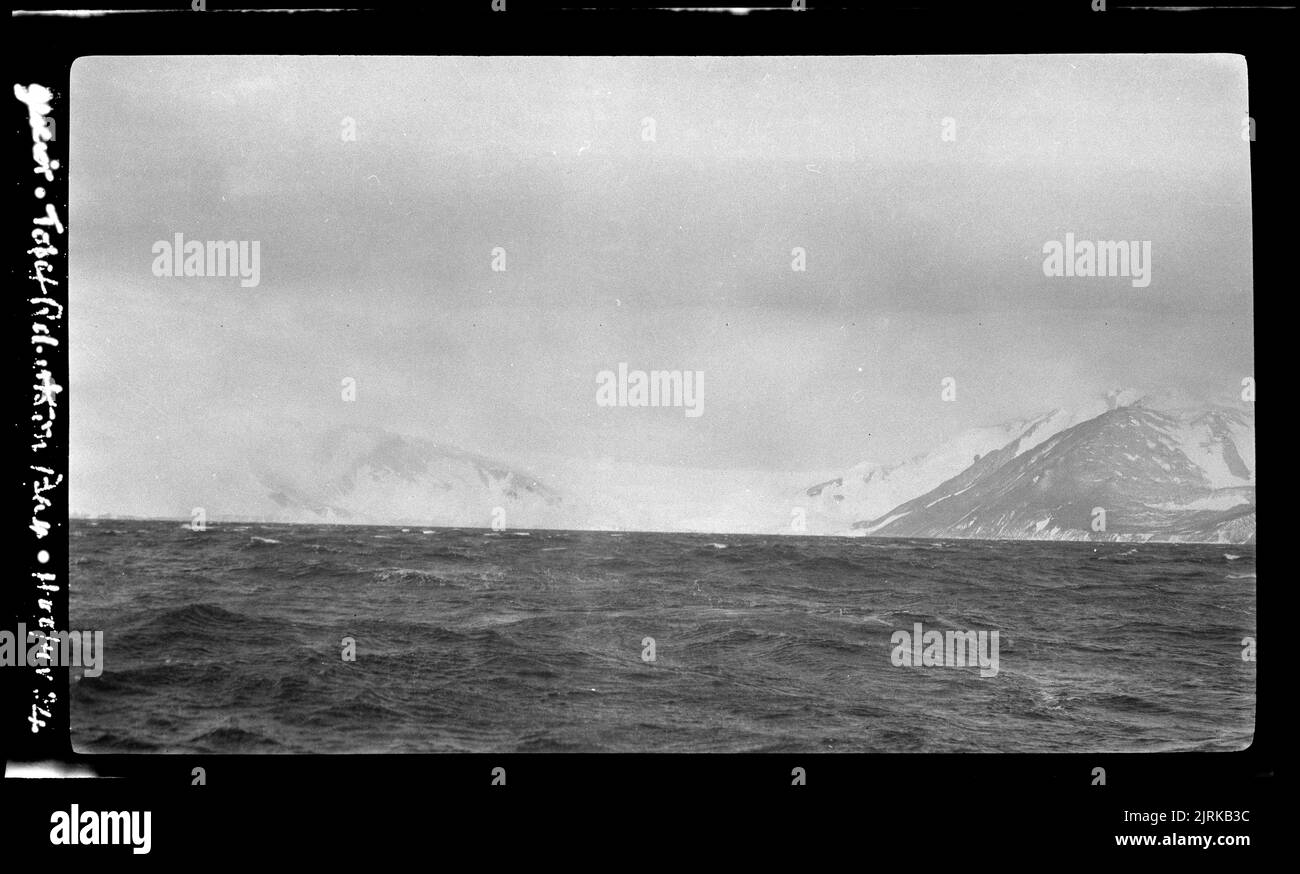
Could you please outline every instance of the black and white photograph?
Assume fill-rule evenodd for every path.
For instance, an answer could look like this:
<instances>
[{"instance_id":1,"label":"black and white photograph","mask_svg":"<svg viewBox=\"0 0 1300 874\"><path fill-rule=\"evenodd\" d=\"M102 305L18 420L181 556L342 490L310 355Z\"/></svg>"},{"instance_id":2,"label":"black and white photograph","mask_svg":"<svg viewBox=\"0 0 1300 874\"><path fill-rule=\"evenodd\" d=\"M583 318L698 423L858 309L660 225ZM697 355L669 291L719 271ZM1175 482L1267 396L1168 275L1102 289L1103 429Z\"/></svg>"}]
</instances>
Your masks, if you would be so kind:
<instances>
[{"instance_id":1,"label":"black and white photograph","mask_svg":"<svg viewBox=\"0 0 1300 874\"><path fill-rule=\"evenodd\" d=\"M757 55L98 55L78 57L69 75L67 255L67 574L70 744L80 754L810 753L1233 753L1251 746L1256 724L1255 350L1250 108L1246 59L1232 53L796 54Z\"/></svg>"}]
</instances>

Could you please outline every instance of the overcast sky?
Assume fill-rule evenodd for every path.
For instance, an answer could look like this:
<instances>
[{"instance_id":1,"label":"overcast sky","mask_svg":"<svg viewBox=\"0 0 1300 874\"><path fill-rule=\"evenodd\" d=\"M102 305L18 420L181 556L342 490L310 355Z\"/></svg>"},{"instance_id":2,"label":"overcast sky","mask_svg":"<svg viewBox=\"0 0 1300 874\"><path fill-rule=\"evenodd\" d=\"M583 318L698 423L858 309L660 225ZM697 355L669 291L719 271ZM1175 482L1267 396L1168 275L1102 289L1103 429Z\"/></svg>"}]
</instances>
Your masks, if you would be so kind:
<instances>
[{"instance_id":1,"label":"overcast sky","mask_svg":"<svg viewBox=\"0 0 1300 874\"><path fill-rule=\"evenodd\" d=\"M73 67L71 103L71 408L73 507L148 513L165 499L170 477L231 449L250 434L286 423L309 430L362 422L447 442L540 471L555 461L816 472L910 457L965 429L1072 404L1117 386L1227 400L1254 366L1246 67L1239 56L865 57L861 58L83 58ZM693 419L674 409L613 410L595 406L596 373L625 361L631 368L704 371L704 415ZM242 289L237 279L158 279L151 273L155 240L260 240L260 285ZM1151 285L1135 289L1128 278L1046 278L1042 246L1071 232L1080 240L1151 240ZM342 378L357 379L357 403L340 402ZM957 380L957 402L941 402L941 379ZM791 270L793 248L806 250L807 270ZM492 271L493 248L506 250L506 271Z\"/></svg>"}]
</instances>

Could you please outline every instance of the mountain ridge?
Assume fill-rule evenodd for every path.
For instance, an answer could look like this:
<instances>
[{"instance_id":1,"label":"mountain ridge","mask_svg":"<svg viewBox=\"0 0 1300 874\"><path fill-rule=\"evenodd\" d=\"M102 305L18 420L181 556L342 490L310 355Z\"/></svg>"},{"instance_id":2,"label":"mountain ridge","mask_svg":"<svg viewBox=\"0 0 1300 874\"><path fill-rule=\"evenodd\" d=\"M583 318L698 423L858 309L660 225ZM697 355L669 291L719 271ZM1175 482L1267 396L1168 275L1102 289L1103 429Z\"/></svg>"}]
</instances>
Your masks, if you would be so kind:
<instances>
[{"instance_id":1,"label":"mountain ridge","mask_svg":"<svg viewBox=\"0 0 1300 874\"><path fill-rule=\"evenodd\" d=\"M864 462L804 487L791 473L716 471L603 467L575 460L565 466L543 461L547 480L515 465L448 444L365 425L342 425L312 437L303 429L284 432L246 453L247 467L237 476L214 479L208 493L198 496L214 518L240 516L283 522L571 529L985 539L1255 542L1254 410L1212 405L1168 404L1130 392L1113 392L1075 410L1061 409L963 432L927 451L891 465Z\"/></svg>"},{"instance_id":2,"label":"mountain ridge","mask_svg":"<svg viewBox=\"0 0 1300 874\"><path fill-rule=\"evenodd\" d=\"M1244 460L1254 458L1253 415L1226 408L1179 412L1163 411L1137 403L1116 407L1064 429L1031 448L1020 445L1027 433L977 460L959 475L879 516L854 521L852 529L873 536L1003 539L1044 539L1255 543L1254 472Z\"/></svg>"}]
</instances>

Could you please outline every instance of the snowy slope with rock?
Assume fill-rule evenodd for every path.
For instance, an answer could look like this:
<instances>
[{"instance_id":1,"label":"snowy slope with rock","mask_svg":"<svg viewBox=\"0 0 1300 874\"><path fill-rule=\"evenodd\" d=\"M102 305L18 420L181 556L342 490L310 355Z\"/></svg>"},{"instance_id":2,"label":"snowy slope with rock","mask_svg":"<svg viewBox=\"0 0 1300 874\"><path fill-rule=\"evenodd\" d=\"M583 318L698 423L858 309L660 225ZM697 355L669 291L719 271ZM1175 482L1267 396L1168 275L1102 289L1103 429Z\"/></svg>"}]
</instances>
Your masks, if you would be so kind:
<instances>
[{"instance_id":1,"label":"snowy slope with rock","mask_svg":"<svg viewBox=\"0 0 1300 874\"><path fill-rule=\"evenodd\" d=\"M929 492L980 463L982 459L1014 443L1018 452L1027 451L1074 425L1136 399L1132 391L1115 391L1075 410L1057 409L1033 418L1016 420L995 426L967 430L933 450L897 464L886 466L869 462L857 465L836 478L810 486L801 498L809 507L809 529L811 533L840 534L861 530L860 521L886 518L892 509Z\"/></svg>"},{"instance_id":2,"label":"snowy slope with rock","mask_svg":"<svg viewBox=\"0 0 1300 874\"><path fill-rule=\"evenodd\" d=\"M1027 432L927 492L879 514L854 522L855 531L878 536L1093 540L1255 542L1254 413L1225 407L1161 410L1141 401L1115 408L1061 430L1040 442Z\"/></svg>"}]
</instances>

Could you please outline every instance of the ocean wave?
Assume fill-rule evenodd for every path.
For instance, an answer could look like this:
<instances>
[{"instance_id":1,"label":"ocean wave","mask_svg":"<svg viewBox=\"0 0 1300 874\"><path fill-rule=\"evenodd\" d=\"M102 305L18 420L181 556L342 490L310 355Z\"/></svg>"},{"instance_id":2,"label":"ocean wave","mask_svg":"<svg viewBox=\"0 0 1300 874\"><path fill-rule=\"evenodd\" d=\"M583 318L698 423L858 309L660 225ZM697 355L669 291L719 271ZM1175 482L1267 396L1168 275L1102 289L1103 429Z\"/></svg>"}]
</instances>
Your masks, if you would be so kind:
<instances>
[{"instance_id":1,"label":"ocean wave","mask_svg":"<svg viewBox=\"0 0 1300 874\"><path fill-rule=\"evenodd\" d=\"M409 568L392 567L378 569L371 572L372 579L382 582L409 582L447 586L454 585L454 582L431 571Z\"/></svg>"},{"instance_id":2,"label":"ocean wave","mask_svg":"<svg viewBox=\"0 0 1300 874\"><path fill-rule=\"evenodd\" d=\"M151 609L134 614L132 618L136 624L148 624L171 630L198 629L210 629L218 627L236 627L257 621L257 617L223 607L213 603L200 602L159 611Z\"/></svg>"},{"instance_id":3,"label":"ocean wave","mask_svg":"<svg viewBox=\"0 0 1300 874\"><path fill-rule=\"evenodd\" d=\"M187 742L197 751L204 752L231 753L247 753L275 751L283 748L283 744L270 737L259 732L234 726L223 726L208 730L189 738Z\"/></svg>"}]
</instances>

